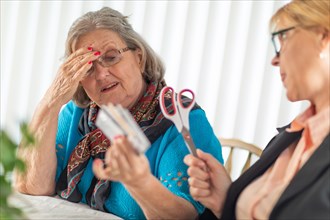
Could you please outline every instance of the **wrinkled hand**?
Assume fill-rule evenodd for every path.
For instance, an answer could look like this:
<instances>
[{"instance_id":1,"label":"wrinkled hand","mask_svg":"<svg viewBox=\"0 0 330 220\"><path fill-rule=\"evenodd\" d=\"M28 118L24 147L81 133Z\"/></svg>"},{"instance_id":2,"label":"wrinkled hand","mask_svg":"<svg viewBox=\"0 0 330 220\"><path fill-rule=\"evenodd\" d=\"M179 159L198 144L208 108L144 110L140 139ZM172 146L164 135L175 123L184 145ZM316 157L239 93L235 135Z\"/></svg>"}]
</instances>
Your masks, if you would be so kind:
<instances>
[{"instance_id":1,"label":"wrinkled hand","mask_svg":"<svg viewBox=\"0 0 330 220\"><path fill-rule=\"evenodd\" d=\"M96 51L92 51L92 47L84 47L86 48L81 48L76 51L70 55L60 67L56 76L50 88L47 92L50 99L49 104L56 102L61 106L71 100L73 96L76 91L80 81L84 79L88 70L92 67L92 61L96 60L99 56L99 53L96 53Z\"/></svg>"},{"instance_id":2,"label":"wrinkled hand","mask_svg":"<svg viewBox=\"0 0 330 220\"><path fill-rule=\"evenodd\" d=\"M185 157L184 160L185 164L189 166L188 171L188 175L190 176L188 180L190 188L190 193L195 200L201 202L205 206L212 210L213 213L218 217L220 217L228 189L231 183L231 180L225 169L213 156L198 149L197 152L198 158L190 154Z\"/></svg>"},{"instance_id":3,"label":"wrinkled hand","mask_svg":"<svg viewBox=\"0 0 330 220\"><path fill-rule=\"evenodd\" d=\"M135 151L130 143L126 137L119 137L114 140L111 146L106 153L104 162L100 159L95 159L93 165L93 170L96 177L100 179L106 180L119 181L128 186L137 187L141 186L146 178L152 175L150 169L148 160L144 154L139 154ZM104 168L104 163L106 166Z\"/></svg>"}]
</instances>

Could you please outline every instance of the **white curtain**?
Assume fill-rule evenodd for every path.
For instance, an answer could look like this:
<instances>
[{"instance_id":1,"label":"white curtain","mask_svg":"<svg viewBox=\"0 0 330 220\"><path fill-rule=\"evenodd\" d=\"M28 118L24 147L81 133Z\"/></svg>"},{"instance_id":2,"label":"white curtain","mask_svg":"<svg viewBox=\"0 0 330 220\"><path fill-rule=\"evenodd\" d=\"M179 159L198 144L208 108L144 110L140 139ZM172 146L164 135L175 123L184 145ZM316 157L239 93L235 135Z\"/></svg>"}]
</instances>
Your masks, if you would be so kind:
<instances>
[{"instance_id":1,"label":"white curtain","mask_svg":"<svg viewBox=\"0 0 330 220\"><path fill-rule=\"evenodd\" d=\"M276 127L286 125L309 104L304 102L294 103L287 101L277 68L271 67L270 62L274 54L269 35L268 22L272 14L287 1L260 0L206 1L67 1L44 1L1 1L1 128L6 129L15 139L19 141L19 122L30 120L35 108L53 79L62 60L65 40L69 27L76 18L91 10L97 10L104 6L109 6L129 16L129 20L136 31L140 33L162 58L167 68L165 79L176 90L189 88L196 92L196 100L204 109L217 136L226 137L234 137L264 147L268 141L276 132Z\"/></svg>"}]
</instances>

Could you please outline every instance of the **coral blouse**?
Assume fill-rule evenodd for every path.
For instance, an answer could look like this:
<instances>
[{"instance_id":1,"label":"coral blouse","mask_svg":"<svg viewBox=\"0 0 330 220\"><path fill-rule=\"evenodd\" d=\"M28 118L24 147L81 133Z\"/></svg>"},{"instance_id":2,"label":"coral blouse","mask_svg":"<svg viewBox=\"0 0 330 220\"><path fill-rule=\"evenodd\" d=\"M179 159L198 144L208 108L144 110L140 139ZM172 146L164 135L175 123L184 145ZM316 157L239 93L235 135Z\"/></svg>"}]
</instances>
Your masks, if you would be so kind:
<instances>
[{"instance_id":1,"label":"coral blouse","mask_svg":"<svg viewBox=\"0 0 330 220\"><path fill-rule=\"evenodd\" d=\"M286 189L292 179L320 145L329 133L330 129L330 107L327 108L316 114L314 106L310 106L306 111L301 114L291 123L291 127L286 130L290 132L298 131L304 129L302 136L298 141L292 144L282 152L273 165L262 175L250 184L243 190L238 199L236 209L236 215L237 219L269 219L272 210L285 189Z\"/></svg>"}]
</instances>

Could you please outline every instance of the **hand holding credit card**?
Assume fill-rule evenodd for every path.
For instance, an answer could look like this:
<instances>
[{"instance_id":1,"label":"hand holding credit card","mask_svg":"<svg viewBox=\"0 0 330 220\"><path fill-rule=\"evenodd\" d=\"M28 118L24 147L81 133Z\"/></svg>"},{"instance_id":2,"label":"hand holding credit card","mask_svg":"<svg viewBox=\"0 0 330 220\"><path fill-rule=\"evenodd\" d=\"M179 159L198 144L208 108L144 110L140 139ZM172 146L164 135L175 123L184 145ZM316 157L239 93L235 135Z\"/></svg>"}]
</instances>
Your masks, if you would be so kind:
<instances>
[{"instance_id":1,"label":"hand holding credit card","mask_svg":"<svg viewBox=\"0 0 330 220\"><path fill-rule=\"evenodd\" d=\"M149 148L150 144L149 140L147 138L130 113L127 109L124 108L120 105L113 105L111 102L110 104L101 106L96 120L96 125L100 128L107 138L113 141L115 136L121 135L126 136L132 145L135 150L139 153L143 153Z\"/></svg>"}]
</instances>

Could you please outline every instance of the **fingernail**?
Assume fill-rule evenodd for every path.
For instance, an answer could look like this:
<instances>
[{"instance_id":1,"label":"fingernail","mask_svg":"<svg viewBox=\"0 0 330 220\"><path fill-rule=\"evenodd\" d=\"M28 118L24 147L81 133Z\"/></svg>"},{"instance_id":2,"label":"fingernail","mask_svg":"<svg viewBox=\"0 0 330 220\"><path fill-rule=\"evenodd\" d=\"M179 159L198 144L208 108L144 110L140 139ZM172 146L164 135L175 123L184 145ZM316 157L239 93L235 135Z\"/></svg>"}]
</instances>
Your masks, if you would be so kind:
<instances>
[{"instance_id":1,"label":"fingernail","mask_svg":"<svg viewBox=\"0 0 330 220\"><path fill-rule=\"evenodd\" d=\"M101 54L102 53L98 51L93 54L96 56L97 56Z\"/></svg>"},{"instance_id":2,"label":"fingernail","mask_svg":"<svg viewBox=\"0 0 330 220\"><path fill-rule=\"evenodd\" d=\"M92 64L92 61L89 61L88 64Z\"/></svg>"},{"instance_id":3,"label":"fingernail","mask_svg":"<svg viewBox=\"0 0 330 220\"><path fill-rule=\"evenodd\" d=\"M94 159L94 164L98 166L101 164L101 160L97 159L95 161Z\"/></svg>"},{"instance_id":4,"label":"fingernail","mask_svg":"<svg viewBox=\"0 0 330 220\"><path fill-rule=\"evenodd\" d=\"M123 136L120 135L118 135L114 137L114 140L117 140L121 138Z\"/></svg>"},{"instance_id":5,"label":"fingernail","mask_svg":"<svg viewBox=\"0 0 330 220\"><path fill-rule=\"evenodd\" d=\"M90 45L87 49L91 51L93 50L93 49Z\"/></svg>"}]
</instances>

